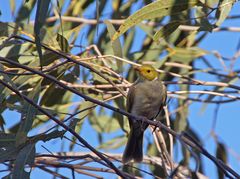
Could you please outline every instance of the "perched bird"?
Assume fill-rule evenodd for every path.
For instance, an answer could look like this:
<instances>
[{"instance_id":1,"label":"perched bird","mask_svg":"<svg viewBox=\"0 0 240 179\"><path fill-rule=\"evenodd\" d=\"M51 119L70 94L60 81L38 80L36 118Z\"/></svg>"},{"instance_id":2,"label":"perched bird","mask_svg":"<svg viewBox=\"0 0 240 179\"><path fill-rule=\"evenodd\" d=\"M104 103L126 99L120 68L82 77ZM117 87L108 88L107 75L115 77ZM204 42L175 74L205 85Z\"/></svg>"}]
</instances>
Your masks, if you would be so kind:
<instances>
[{"instance_id":1,"label":"perched bird","mask_svg":"<svg viewBox=\"0 0 240 179\"><path fill-rule=\"evenodd\" d=\"M139 67L134 68L139 72L139 76L135 83L130 87L127 97L127 111L134 115L139 116L143 116L150 120L154 120L160 112L165 104L167 95L166 88L162 82L160 81L158 73L155 68L150 65L143 65ZM143 158L143 136L144 132L149 125L145 122L129 119L130 131L127 144L122 158L122 163L127 163L133 159L136 162L141 162Z\"/></svg>"}]
</instances>

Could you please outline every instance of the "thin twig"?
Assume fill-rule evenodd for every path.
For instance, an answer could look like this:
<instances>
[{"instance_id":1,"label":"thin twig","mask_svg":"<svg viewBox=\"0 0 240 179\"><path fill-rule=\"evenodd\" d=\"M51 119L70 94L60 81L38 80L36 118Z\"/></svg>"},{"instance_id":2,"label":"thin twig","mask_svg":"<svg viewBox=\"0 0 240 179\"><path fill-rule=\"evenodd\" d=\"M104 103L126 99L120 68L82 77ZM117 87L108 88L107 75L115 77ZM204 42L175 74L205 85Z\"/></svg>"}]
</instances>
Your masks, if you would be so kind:
<instances>
[{"instance_id":1,"label":"thin twig","mask_svg":"<svg viewBox=\"0 0 240 179\"><path fill-rule=\"evenodd\" d=\"M17 89L15 89L9 85L5 82L1 80L0 79L0 83L8 88L14 92L30 104L36 108L41 112L47 116L55 122L62 127L67 131L69 132L74 136L84 145L90 150L93 152L109 165L109 167L113 169L116 173L117 174L122 177L126 177L126 175L121 171L110 161L100 153L93 147L89 144L81 137L71 128L66 125L50 114L41 107L34 102L26 96L20 93L19 93ZM0 57L1 60L3 58L1 57Z\"/></svg>"},{"instance_id":2,"label":"thin twig","mask_svg":"<svg viewBox=\"0 0 240 179\"><path fill-rule=\"evenodd\" d=\"M98 21L95 19L88 19L79 17L65 16L61 16L61 18L63 21L74 22L83 23L91 25L96 25L99 23L104 23L104 20L100 20ZM233 32L240 32L240 28L238 27L218 27L211 30L214 32L226 31ZM183 31L196 31L200 29L200 26L199 26L181 25L177 28ZM109 22L116 25L120 25L124 23L125 21L125 19L108 19ZM52 16L54 17L50 17L45 21L49 22L52 22L57 20L60 19L56 16ZM154 22L142 22L150 26L153 26L160 25Z\"/></svg>"}]
</instances>

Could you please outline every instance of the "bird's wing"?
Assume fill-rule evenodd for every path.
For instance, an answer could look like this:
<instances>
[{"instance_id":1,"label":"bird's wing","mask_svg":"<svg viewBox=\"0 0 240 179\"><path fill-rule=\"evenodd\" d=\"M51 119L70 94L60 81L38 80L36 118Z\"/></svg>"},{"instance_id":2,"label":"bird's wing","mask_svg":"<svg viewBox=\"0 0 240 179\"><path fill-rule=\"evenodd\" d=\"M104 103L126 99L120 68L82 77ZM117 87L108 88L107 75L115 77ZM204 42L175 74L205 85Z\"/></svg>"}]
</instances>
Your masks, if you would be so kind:
<instances>
[{"instance_id":1,"label":"bird's wing","mask_svg":"<svg viewBox=\"0 0 240 179\"><path fill-rule=\"evenodd\" d=\"M163 97L162 102L163 100L163 106L167 105L166 104L167 94L167 89L165 85L163 85Z\"/></svg>"},{"instance_id":2,"label":"bird's wing","mask_svg":"<svg viewBox=\"0 0 240 179\"><path fill-rule=\"evenodd\" d=\"M134 96L136 88L135 84L133 84L129 89L127 96L127 111L131 113L131 110L134 103L134 99L135 95Z\"/></svg>"},{"instance_id":3,"label":"bird's wing","mask_svg":"<svg viewBox=\"0 0 240 179\"><path fill-rule=\"evenodd\" d=\"M159 108L159 110L157 114L153 119L156 118L157 118L157 117L161 112L163 108L166 104L167 94L167 90L166 86L162 84L161 86L162 88L161 93L162 99L161 100L162 102Z\"/></svg>"}]
</instances>

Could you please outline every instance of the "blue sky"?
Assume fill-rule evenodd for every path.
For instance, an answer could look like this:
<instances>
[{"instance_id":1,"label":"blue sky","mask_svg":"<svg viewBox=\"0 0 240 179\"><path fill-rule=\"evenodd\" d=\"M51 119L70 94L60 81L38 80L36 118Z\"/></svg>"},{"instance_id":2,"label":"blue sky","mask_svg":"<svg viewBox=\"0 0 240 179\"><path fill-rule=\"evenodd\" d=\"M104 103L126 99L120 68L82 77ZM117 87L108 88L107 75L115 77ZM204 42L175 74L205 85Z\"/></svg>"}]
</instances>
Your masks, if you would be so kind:
<instances>
[{"instance_id":1,"label":"blue sky","mask_svg":"<svg viewBox=\"0 0 240 179\"><path fill-rule=\"evenodd\" d=\"M240 134L239 128L240 124L239 116L240 114L239 105L240 107L240 101L221 105L217 117L216 132L219 136L219 140L228 146L229 150L233 150L240 155L240 140L237 139ZM216 107L215 103L208 106L204 112L202 112L203 107L203 103L194 103L190 106L189 121L190 126L194 128L204 141L204 146L211 154L215 154L216 146L212 137L209 137L211 128L214 118L214 114ZM237 46L240 40L240 32L214 32L208 34L207 38L200 44L200 47L209 51L215 50L225 57L232 57L236 51ZM7 22L11 22L15 19L11 15L9 3L6 3L0 7L2 15L0 17L0 21ZM213 163L204 157L203 156L206 175L212 178L216 178L216 168ZM96 134L92 133L89 133L89 124L85 122L85 126L81 133L82 137L93 139L90 143L95 146L97 146ZM58 146L59 142L55 141L47 144L40 142L38 144L38 152L48 152L40 146L43 145L52 151L58 151L60 150L54 146ZM230 153L228 161L231 167L236 171L240 171L240 162ZM226 21L221 25L225 27L231 26L240 27L240 19L234 20ZM217 79L212 76L199 73L195 78L207 81L214 81ZM216 67L221 67L221 65L214 55L207 55L206 58ZM50 176L38 170L34 170L31 177L37 178L48 177ZM239 15L239 8L240 2L237 2L231 12L231 15ZM9 118L19 117L13 112L8 111L4 114ZM199 68L205 68L201 60L197 60L196 65ZM234 68L239 70L240 64L239 58ZM107 134L104 136L108 139L114 137ZM150 138L150 134L147 132L145 139ZM191 86L192 90L199 88L196 86ZM240 86L239 80L234 84ZM83 45L87 45L87 42L82 41ZM121 152L122 149L119 149L114 152ZM140 29L136 33L143 33ZM136 44L142 43L140 41L136 41ZM90 16L91 14L86 13L86 16ZM64 169L64 173L69 172ZM68 143L66 140L65 147ZM18 5L22 2L18 1ZM105 12L109 11L106 8ZM117 132L117 135L122 132ZM133 51L137 51L134 48ZM9 123L8 125L13 125ZM0 177L2 177L1 172ZM94 8L93 4L92 8Z\"/></svg>"}]
</instances>

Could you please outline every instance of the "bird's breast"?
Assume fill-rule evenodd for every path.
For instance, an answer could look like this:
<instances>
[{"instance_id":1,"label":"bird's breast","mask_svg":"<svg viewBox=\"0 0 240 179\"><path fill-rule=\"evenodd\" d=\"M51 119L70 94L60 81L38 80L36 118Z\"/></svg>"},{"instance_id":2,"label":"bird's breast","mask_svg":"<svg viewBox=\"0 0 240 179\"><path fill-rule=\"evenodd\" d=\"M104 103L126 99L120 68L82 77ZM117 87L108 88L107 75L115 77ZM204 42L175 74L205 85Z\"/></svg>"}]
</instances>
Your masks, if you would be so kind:
<instances>
[{"instance_id":1,"label":"bird's breast","mask_svg":"<svg viewBox=\"0 0 240 179\"><path fill-rule=\"evenodd\" d=\"M162 84L158 82L153 83L151 82L145 83L147 82L143 82L136 85L136 88L134 96L134 101L131 112L132 113L136 115L148 117L146 118L151 119L155 117L158 113L163 102L162 101L162 91L161 93L162 88L161 86Z\"/></svg>"}]
</instances>

